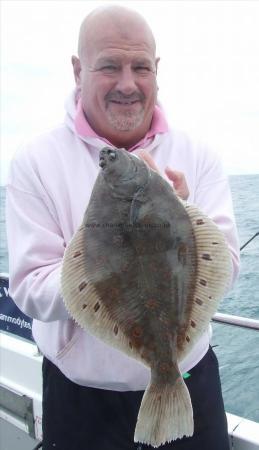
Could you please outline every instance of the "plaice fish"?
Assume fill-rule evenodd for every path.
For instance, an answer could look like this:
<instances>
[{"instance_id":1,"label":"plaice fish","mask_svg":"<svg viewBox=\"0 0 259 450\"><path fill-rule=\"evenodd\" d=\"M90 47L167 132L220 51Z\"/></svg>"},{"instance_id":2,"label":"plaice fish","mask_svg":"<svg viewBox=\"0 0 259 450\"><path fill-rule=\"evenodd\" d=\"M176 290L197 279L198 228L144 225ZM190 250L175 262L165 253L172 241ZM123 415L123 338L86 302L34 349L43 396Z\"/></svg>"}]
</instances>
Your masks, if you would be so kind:
<instances>
[{"instance_id":1,"label":"plaice fish","mask_svg":"<svg viewBox=\"0 0 259 450\"><path fill-rule=\"evenodd\" d=\"M65 305L76 322L100 339L136 359L150 368L150 382L144 394L137 419L134 440L157 447L167 442L193 434L193 412L189 393L179 370L179 362L185 358L207 327L228 284L231 271L231 263L229 251L223 235L212 221L194 206L185 204L179 199L168 182L147 166L145 162L123 149L104 148L100 153L100 172L96 180L82 224L67 247L63 262L61 284Z\"/></svg>"}]
</instances>

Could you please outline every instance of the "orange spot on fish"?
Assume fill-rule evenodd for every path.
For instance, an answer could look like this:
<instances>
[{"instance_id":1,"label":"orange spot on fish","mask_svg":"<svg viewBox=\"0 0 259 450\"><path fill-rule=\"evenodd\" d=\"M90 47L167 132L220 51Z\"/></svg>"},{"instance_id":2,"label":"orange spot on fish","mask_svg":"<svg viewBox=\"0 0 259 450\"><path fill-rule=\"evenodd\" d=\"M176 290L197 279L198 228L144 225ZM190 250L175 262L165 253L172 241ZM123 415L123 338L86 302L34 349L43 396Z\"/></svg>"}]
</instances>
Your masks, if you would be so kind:
<instances>
[{"instance_id":1,"label":"orange spot on fish","mask_svg":"<svg viewBox=\"0 0 259 450\"><path fill-rule=\"evenodd\" d=\"M95 263L97 264L101 264L101 265L106 263L107 262L107 258L104 256L97 256L99 257L95 258Z\"/></svg>"},{"instance_id":2,"label":"orange spot on fish","mask_svg":"<svg viewBox=\"0 0 259 450\"><path fill-rule=\"evenodd\" d=\"M168 280L172 279L171 278L172 272L168 270L169 271L165 271L163 274L163 279Z\"/></svg>"},{"instance_id":3,"label":"orange spot on fish","mask_svg":"<svg viewBox=\"0 0 259 450\"><path fill-rule=\"evenodd\" d=\"M137 326L133 328L132 332L132 336L134 336L136 338L140 338L142 336L143 332L141 327Z\"/></svg>"},{"instance_id":4,"label":"orange spot on fish","mask_svg":"<svg viewBox=\"0 0 259 450\"><path fill-rule=\"evenodd\" d=\"M146 244L143 240L143 242L139 241L136 247L136 249L137 253L142 254L144 254L146 250Z\"/></svg>"},{"instance_id":5,"label":"orange spot on fish","mask_svg":"<svg viewBox=\"0 0 259 450\"><path fill-rule=\"evenodd\" d=\"M112 299L116 298L119 294L119 289L115 287L110 287L112 288L108 288L106 292L105 292L107 297L110 299Z\"/></svg>"},{"instance_id":6,"label":"orange spot on fish","mask_svg":"<svg viewBox=\"0 0 259 450\"><path fill-rule=\"evenodd\" d=\"M129 263L126 263L122 265L121 270L123 273L129 272L128 271L130 266Z\"/></svg>"},{"instance_id":7,"label":"orange spot on fish","mask_svg":"<svg viewBox=\"0 0 259 450\"><path fill-rule=\"evenodd\" d=\"M153 262L152 261L149 265L149 267L150 271L155 272L157 272L159 268L157 264Z\"/></svg>"},{"instance_id":8,"label":"orange spot on fish","mask_svg":"<svg viewBox=\"0 0 259 450\"><path fill-rule=\"evenodd\" d=\"M185 265L187 260L187 252L188 248L186 244L182 243L181 243L178 248L177 257L178 255L178 260L181 264Z\"/></svg>"},{"instance_id":9,"label":"orange spot on fish","mask_svg":"<svg viewBox=\"0 0 259 450\"><path fill-rule=\"evenodd\" d=\"M156 309L158 307L158 303L156 299L152 298L148 300L147 301L145 304L146 307L152 310Z\"/></svg>"},{"instance_id":10,"label":"orange spot on fish","mask_svg":"<svg viewBox=\"0 0 259 450\"><path fill-rule=\"evenodd\" d=\"M112 240L114 245L121 246L123 242L123 237L120 235L115 235Z\"/></svg>"},{"instance_id":11,"label":"orange spot on fish","mask_svg":"<svg viewBox=\"0 0 259 450\"><path fill-rule=\"evenodd\" d=\"M167 373L170 372L171 368L169 363L161 363L159 367L159 371L163 373Z\"/></svg>"}]
</instances>

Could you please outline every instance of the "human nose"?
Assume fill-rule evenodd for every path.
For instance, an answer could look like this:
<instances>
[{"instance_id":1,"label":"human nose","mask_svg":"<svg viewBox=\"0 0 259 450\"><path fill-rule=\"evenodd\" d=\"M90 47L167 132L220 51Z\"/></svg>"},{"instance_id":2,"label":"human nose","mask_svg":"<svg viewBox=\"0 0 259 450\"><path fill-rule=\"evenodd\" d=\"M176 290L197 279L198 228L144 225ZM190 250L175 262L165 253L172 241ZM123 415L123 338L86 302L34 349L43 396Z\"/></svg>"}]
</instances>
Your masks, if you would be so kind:
<instances>
[{"instance_id":1,"label":"human nose","mask_svg":"<svg viewBox=\"0 0 259 450\"><path fill-rule=\"evenodd\" d=\"M121 91L124 95L129 95L136 91L136 88L135 75L132 70L130 66L124 66L120 71L118 75L117 86L117 90Z\"/></svg>"}]
</instances>

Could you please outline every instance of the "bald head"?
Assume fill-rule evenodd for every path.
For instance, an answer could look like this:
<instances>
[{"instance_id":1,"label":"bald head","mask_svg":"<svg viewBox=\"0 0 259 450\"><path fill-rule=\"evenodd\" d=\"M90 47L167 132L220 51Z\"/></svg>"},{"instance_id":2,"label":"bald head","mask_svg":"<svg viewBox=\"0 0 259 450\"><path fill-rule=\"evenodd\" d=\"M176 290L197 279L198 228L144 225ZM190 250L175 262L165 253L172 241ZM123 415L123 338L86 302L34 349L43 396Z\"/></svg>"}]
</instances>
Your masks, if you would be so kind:
<instances>
[{"instance_id":1,"label":"bald head","mask_svg":"<svg viewBox=\"0 0 259 450\"><path fill-rule=\"evenodd\" d=\"M154 37L150 28L143 18L136 12L121 6L104 6L93 11L86 17L81 26L78 49L79 57L72 55L72 61L77 90L77 94L81 99L81 104L85 115L91 127L99 136L103 137L117 147L129 148L142 139L150 128L157 98L157 82L156 77L159 58L156 58L156 50Z\"/></svg>"},{"instance_id":2,"label":"bald head","mask_svg":"<svg viewBox=\"0 0 259 450\"><path fill-rule=\"evenodd\" d=\"M155 40L152 32L149 26L142 16L137 12L119 5L111 5L107 6L103 6L95 9L85 18L81 25L80 29L78 45L78 54L81 61L87 59L91 52L91 48L95 46L99 38L108 42L111 34L116 32L124 40L130 39L133 32L136 37L141 36L142 41L144 35L145 44L149 52L155 57L156 49Z\"/></svg>"}]
</instances>

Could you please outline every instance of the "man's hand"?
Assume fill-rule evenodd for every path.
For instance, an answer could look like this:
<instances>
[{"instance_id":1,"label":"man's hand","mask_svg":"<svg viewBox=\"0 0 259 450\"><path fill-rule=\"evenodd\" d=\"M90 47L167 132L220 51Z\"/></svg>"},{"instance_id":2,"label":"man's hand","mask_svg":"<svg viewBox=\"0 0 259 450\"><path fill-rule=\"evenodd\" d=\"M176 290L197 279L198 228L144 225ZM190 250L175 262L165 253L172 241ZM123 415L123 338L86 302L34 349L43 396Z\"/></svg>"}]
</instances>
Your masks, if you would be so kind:
<instances>
[{"instance_id":1,"label":"man's hand","mask_svg":"<svg viewBox=\"0 0 259 450\"><path fill-rule=\"evenodd\" d=\"M189 191L184 174L181 172L172 169L168 167L166 167L165 172L172 185L176 193L182 200L186 200L187 199L189 195ZM149 166L151 168L157 172L158 173L160 173L159 170L155 164L149 153L144 150L140 149L135 152L135 154L145 161Z\"/></svg>"},{"instance_id":2,"label":"man's hand","mask_svg":"<svg viewBox=\"0 0 259 450\"><path fill-rule=\"evenodd\" d=\"M187 200L187 199L189 195L189 191L185 177L183 173L179 171L173 170L168 167L166 167L165 172L169 180L173 182L173 186L178 196L183 200Z\"/></svg>"}]
</instances>

